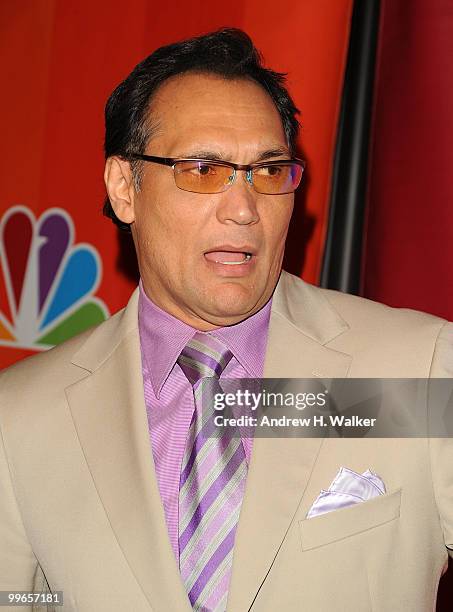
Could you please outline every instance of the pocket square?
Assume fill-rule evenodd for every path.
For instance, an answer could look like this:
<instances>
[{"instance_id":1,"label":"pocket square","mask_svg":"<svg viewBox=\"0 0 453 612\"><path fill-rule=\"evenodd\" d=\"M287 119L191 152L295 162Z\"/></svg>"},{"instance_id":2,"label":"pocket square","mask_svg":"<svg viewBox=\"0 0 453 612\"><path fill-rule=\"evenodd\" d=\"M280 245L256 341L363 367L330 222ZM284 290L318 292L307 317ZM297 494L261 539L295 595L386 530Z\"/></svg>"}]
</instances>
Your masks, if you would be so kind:
<instances>
[{"instance_id":1,"label":"pocket square","mask_svg":"<svg viewBox=\"0 0 453 612\"><path fill-rule=\"evenodd\" d=\"M346 508L361 502L369 500L380 495L384 495L386 491L384 483L380 477L369 469L360 474L342 466L327 490L322 490L315 501L307 514L306 518L311 518L337 509Z\"/></svg>"}]
</instances>

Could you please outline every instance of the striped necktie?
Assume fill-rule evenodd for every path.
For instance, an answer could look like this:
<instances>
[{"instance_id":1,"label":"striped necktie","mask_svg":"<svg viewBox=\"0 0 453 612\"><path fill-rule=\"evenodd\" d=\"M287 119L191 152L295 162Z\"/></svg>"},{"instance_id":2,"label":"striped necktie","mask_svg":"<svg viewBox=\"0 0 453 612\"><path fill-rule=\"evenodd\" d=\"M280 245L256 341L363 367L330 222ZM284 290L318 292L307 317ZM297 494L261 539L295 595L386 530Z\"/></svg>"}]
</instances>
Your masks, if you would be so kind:
<instances>
[{"instance_id":1,"label":"striped necktie","mask_svg":"<svg viewBox=\"0 0 453 612\"><path fill-rule=\"evenodd\" d=\"M181 470L179 500L179 557L180 571L193 609L200 612L225 612L232 566L234 539L244 492L247 468L241 436L233 437L230 430L216 435L212 402L202 410L200 379L214 376L214 392L221 391L218 379L233 355L219 340L210 335L197 332L181 353L178 363L193 386L195 407L190 426Z\"/></svg>"}]
</instances>

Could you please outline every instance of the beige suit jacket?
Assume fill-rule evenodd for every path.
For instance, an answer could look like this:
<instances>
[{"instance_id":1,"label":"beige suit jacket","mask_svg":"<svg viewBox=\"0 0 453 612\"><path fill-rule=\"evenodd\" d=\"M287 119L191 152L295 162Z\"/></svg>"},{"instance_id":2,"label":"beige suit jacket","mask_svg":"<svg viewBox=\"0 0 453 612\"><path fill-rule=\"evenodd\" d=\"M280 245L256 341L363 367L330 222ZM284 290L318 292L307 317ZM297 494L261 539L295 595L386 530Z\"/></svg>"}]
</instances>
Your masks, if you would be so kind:
<instances>
[{"instance_id":1,"label":"beige suit jacket","mask_svg":"<svg viewBox=\"0 0 453 612\"><path fill-rule=\"evenodd\" d=\"M0 590L41 588L46 579L51 589L64 591L64 612L188 612L190 607L169 541L152 458L143 393L135 291L126 309L95 329L4 372L0 378ZM453 445L451 440L393 439L260 439L255 440L236 540L227 612L332 611L424 612L434 609L438 582L447 561L447 545L453 546ZM440 319L412 311L396 310L356 297L315 288L283 272L273 300L265 368L265 377L406 377L453 376L453 326ZM327 488L341 465L361 473L368 468L379 474L387 485L386 495L308 520L304 517L321 489Z\"/></svg>"}]
</instances>

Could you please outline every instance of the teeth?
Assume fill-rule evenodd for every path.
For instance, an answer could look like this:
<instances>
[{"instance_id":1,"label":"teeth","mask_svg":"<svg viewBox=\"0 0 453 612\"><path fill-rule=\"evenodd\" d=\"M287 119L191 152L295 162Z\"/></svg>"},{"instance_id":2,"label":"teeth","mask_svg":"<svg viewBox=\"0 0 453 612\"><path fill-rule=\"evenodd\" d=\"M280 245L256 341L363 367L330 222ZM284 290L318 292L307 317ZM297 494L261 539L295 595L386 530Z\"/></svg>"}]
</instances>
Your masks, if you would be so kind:
<instances>
[{"instance_id":1,"label":"teeth","mask_svg":"<svg viewBox=\"0 0 453 612\"><path fill-rule=\"evenodd\" d=\"M241 265L246 262L250 261L250 260L252 256L250 253L244 253L245 258L244 259L243 261L233 262L229 262L225 261L223 262L219 262L217 263L221 263L224 265Z\"/></svg>"}]
</instances>

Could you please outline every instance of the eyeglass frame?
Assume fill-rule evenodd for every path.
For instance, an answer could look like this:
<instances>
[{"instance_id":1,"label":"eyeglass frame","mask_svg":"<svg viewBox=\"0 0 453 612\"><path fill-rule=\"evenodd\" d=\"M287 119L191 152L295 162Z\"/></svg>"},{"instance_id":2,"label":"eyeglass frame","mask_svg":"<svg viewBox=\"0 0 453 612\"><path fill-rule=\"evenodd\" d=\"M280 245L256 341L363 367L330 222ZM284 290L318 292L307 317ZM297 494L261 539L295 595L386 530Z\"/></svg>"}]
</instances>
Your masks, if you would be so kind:
<instances>
[{"instance_id":1,"label":"eyeglass frame","mask_svg":"<svg viewBox=\"0 0 453 612\"><path fill-rule=\"evenodd\" d=\"M306 166L305 160L294 158L290 159L256 162L252 164L238 164L233 162L218 160L214 160L203 158L179 158L161 157L143 154L131 153L126 158L151 162L170 167L174 170L174 167L177 162L202 162L214 165L227 166L233 169L234 172L232 180L226 185L226 189L215 193L221 193L227 190L236 181L236 174L238 170L242 170L246 172L245 179L253 188L258 193L263 193L256 190L253 183L252 174L253 170L261 167L276 166L289 163L298 165L302 167L301 179ZM285 195L285 192L280 194L262 194L265 195ZM300 186L300 181L299 184L293 191L287 193L294 193L296 189ZM180 190L185 190L176 185Z\"/></svg>"}]
</instances>

